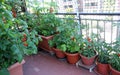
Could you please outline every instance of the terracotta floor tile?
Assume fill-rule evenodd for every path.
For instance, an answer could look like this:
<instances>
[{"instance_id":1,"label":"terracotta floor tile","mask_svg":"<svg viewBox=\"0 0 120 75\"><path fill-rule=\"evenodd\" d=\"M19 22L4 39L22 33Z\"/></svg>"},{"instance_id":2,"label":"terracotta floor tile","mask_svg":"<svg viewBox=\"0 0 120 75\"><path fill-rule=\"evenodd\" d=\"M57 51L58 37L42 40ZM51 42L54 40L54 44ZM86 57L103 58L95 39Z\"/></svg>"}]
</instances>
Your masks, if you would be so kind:
<instances>
[{"instance_id":1,"label":"terracotta floor tile","mask_svg":"<svg viewBox=\"0 0 120 75\"><path fill-rule=\"evenodd\" d=\"M68 64L66 61L66 59L58 59L54 56L52 56L49 54L45 52L40 52L36 55L34 55L25 57L26 62L23 66L24 75L97 75L93 72L89 72L88 70L82 68L78 68L74 65Z\"/></svg>"}]
</instances>

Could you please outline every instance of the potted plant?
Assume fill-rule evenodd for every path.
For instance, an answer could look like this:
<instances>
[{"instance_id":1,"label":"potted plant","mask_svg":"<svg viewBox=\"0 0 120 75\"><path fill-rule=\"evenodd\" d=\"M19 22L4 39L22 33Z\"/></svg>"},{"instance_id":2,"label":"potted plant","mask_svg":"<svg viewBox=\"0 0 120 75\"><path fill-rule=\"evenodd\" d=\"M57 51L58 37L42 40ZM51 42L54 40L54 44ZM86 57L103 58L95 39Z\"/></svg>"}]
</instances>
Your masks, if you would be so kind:
<instances>
[{"instance_id":1,"label":"potted plant","mask_svg":"<svg viewBox=\"0 0 120 75\"><path fill-rule=\"evenodd\" d=\"M79 28L78 30L78 26L77 22L76 22L73 20L69 18L68 18L64 20L65 22L66 23L59 27L58 28L59 33L60 31L59 36L60 34L59 38L61 38L62 43L60 43L61 45L59 48L65 52L67 59L67 61L71 64L75 64L79 59L79 53L78 53L83 44L82 41L82 35L79 35L78 32Z\"/></svg>"},{"instance_id":2,"label":"potted plant","mask_svg":"<svg viewBox=\"0 0 120 75\"><path fill-rule=\"evenodd\" d=\"M40 15L42 14L40 14L38 18L40 19L40 25L38 25L37 30L40 35L41 35L42 41L40 42L39 43L38 47L43 49L49 52L51 52L51 49L48 43L48 41L52 39L53 37L57 32L58 31L56 31L58 26L60 26L62 22L60 18L56 17L55 14L51 13L47 13L45 14Z\"/></svg>"},{"instance_id":3,"label":"potted plant","mask_svg":"<svg viewBox=\"0 0 120 75\"><path fill-rule=\"evenodd\" d=\"M80 55L82 63L89 66L90 65L92 65L95 61L97 54L96 49L95 51L94 39L92 38L91 42L89 39L88 41L88 37L86 40L86 38L82 41L84 42L84 46L82 50L80 50Z\"/></svg>"},{"instance_id":4,"label":"potted plant","mask_svg":"<svg viewBox=\"0 0 120 75\"><path fill-rule=\"evenodd\" d=\"M116 39L118 40L113 43L113 44L111 56L109 62L110 66L109 64L110 67L111 73L111 75L120 75L120 55L119 57L120 51L120 47L119 49L120 45L120 39Z\"/></svg>"},{"instance_id":5,"label":"potted plant","mask_svg":"<svg viewBox=\"0 0 120 75\"><path fill-rule=\"evenodd\" d=\"M57 27L57 30L55 31L59 32L59 34L55 34L53 39L49 41L49 43L52 49L55 53L58 58L64 58L65 57L65 53L64 52L66 51L64 51L66 48L65 43L68 42L66 41L70 39L71 33L68 32L73 32L71 30L73 29L69 28L71 27L67 25L66 20L62 21L61 20L61 25Z\"/></svg>"},{"instance_id":6,"label":"potted plant","mask_svg":"<svg viewBox=\"0 0 120 75\"><path fill-rule=\"evenodd\" d=\"M81 50L83 46L82 39L82 37L76 38L75 36L74 39L70 40L67 42L66 41L65 48L66 46L65 50L64 50L68 61L70 64L74 64L79 61L80 56L79 55L80 48ZM80 35L79 34L79 36L80 36Z\"/></svg>"},{"instance_id":7,"label":"potted plant","mask_svg":"<svg viewBox=\"0 0 120 75\"><path fill-rule=\"evenodd\" d=\"M23 36L22 40L24 44L25 45L27 50L25 50L26 53L25 54L29 55L34 53L35 55L37 52L38 51L36 46L38 45L39 41L41 41L42 40L40 35L38 33L36 29L37 27L37 22L40 21L36 19L35 14L30 13L26 12L23 13L18 15L17 18L20 19L24 20L27 24L28 25L27 30L26 29L24 34L23 32Z\"/></svg>"},{"instance_id":8,"label":"potted plant","mask_svg":"<svg viewBox=\"0 0 120 75\"><path fill-rule=\"evenodd\" d=\"M109 60L110 64L111 75L120 75L120 57L118 55L114 54L113 54L111 59L110 62Z\"/></svg>"},{"instance_id":9,"label":"potted plant","mask_svg":"<svg viewBox=\"0 0 120 75\"><path fill-rule=\"evenodd\" d=\"M55 53L55 55L59 58L64 58L65 56L64 50L63 52L64 48L64 44L62 43L65 43L61 40L65 40L60 36L63 34L60 33L53 36L55 37L53 39L49 41L49 44L51 48ZM61 50L62 48L63 50Z\"/></svg>"},{"instance_id":10,"label":"potted plant","mask_svg":"<svg viewBox=\"0 0 120 75\"><path fill-rule=\"evenodd\" d=\"M10 73L10 75L14 75L15 75L15 71L14 74L12 74L13 70L10 69L16 69L12 67L10 67L10 66L17 62L20 62L20 64L17 63L18 67L17 66L16 70L18 69L20 71L16 71L17 74L20 73L18 74L23 75L22 68L22 64L24 64L23 57L23 49L26 47L24 47L22 42L21 41L21 37L22 37L20 32L17 30L15 24L14 26L15 21L20 21L18 20L13 18L11 13L12 12L8 10L6 6L10 7L7 5L3 3L5 2L0 2L0 8L1 6L0 11L1 9L0 13L4 13L2 14L0 14L1 18L0 16L0 23L1 21L0 28L0 34L1 32L0 37L0 41L1 39L0 46L0 60L1 58L0 63L0 70L4 69L4 67L7 71L7 67ZM14 67L16 67L15 65Z\"/></svg>"},{"instance_id":11,"label":"potted plant","mask_svg":"<svg viewBox=\"0 0 120 75\"><path fill-rule=\"evenodd\" d=\"M109 63L111 50L112 49L111 45L107 43L102 41L98 41L97 43L96 41L96 49L98 53L98 56L96 61L97 65L96 63L96 69L97 73L104 75L109 75L110 73Z\"/></svg>"},{"instance_id":12,"label":"potted plant","mask_svg":"<svg viewBox=\"0 0 120 75\"><path fill-rule=\"evenodd\" d=\"M55 34L53 40L51 40L52 41L52 46L57 48L57 49L59 49L59 54L61 51L62 53L65 52L66 56L67 56L67 59L70 64L75 64L79 60L79 53L78 53L82 44L82 36L81 35L75 35L78 34L77 30L78 30L77 23L74 20L68 18L64 20L63 24L57 28L57 30L60 33L55 35ZM55 48L54 48L55 52L56 52ZM56 56L58 53L56 53ZM57 51L58 52L58 50ZM50 42L51 43L51 42Z\"/></svg>"},{"instance_id":13,"label":"potted plant","mask_svg":"<svg viewBox=\"0 0 120 75\"><path fill-rule=\"evenodd\" d=\"M25 37L30 37L29 36L30 34L28 32L27 27L28 27L26 23L25 21L24 23L24 21L20 19L14 18L13 17L11 13L11 7L8 5L4 3L4 1L1 2L0 0L0 8L1 6L0 11L1 9L0 14L1 12L0 17L1 15L0 20L1 24L0 25L0 41L1 39L0 46L0 60L1 58L0 63L0 75L5 75L5 73L9 71L10 72L6 74L15 75L23 75L22 66L25 62L23 58L24 58L24 54L30 54L26 51L29 49L27 49L29 46L29 44L31 44L32 41L29 40L29 38L26 38L28 39L24 41L28 41L27 40L30 42L28 42L28 47L24 46L24 44L22 40L21 40L23 37L24 32L27 36ZM32 52L33 50L30 51L33 53L35 52ZM33 47L33 44L32 45Z\"/></svg>"}]
</instances>

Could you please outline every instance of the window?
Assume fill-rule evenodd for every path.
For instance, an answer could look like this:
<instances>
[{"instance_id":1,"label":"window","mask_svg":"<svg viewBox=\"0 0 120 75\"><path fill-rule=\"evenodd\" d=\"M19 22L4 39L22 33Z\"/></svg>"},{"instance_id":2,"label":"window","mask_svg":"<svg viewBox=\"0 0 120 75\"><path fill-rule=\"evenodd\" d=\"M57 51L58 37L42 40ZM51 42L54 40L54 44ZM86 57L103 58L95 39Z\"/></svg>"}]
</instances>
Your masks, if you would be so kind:
<instances>
[{"instance_id":1,"label":"window","mask_svg":"<svg viewBox=\"0 0 120 75\"><path fill-rule=\"evenodd\" d=\"M91 6L97 6L97 2L93 2L92 1Z\"/></svg>"},{"instance_id":2,"label":"window","mask_svg":"<svg viewBox=\"0 0 120 75\"><path fill-rule=\"evenodd\" d=\"M85 6L97 6L97 2L92 2L90 3L85 3Z\"/></svg>"},{"instance_id":3,"label":"window","mask_svg":"<svg viewBox=\"0 0 120 75\"><path fill-rule=\"evenodd\" d=\"M65 10L67 8L73 8L73 5L67 5L69 6L66 5L64 6Z\"/></svg>"},{"instance_id":4,"label":"window","mask_svg":"<svg viewBox=\"0 0 120 75\"><path fill-rule=\"evenodd\" d=\"M67 7L68 6L64 6L65 10Z\"/></svg>"},{"instance_id":5,"label":"window","mask_svg":"<svg viewBox=\"0 0 120 75\"><path fill-rule=\"evenodd\" d=\"M85 3L85 6L90 6L90 3Z\"/></svg>"},{"instance_id":6,"label":"window","mask_svg":"<svg viewBox=\"0 0 120 75\"><path fill-rule=\"evenodd\" d=\"M71 5L69 5L69 8L73 8L73 6Z\"/></svg>"}]
</instances>

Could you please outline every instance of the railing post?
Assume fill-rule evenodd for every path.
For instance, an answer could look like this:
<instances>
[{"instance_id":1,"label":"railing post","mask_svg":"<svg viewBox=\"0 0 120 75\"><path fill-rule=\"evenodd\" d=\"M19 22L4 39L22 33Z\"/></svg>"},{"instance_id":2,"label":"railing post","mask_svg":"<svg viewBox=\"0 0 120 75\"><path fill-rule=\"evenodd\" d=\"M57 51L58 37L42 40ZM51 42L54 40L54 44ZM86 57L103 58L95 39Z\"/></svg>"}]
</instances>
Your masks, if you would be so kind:
<instances>
[{"instance_id":1,"label":"railing post","mask_svg":"<svg viewBox=\"0 0 120 75\"><path fill-rule=\"evenodd\" d=\"M79 12L77 12L78 22L79 27L80 31L79 29L81 35L82 35L82 31L81 24L81 18Z\"/></svg>"},{"instance_id":2,"label":"railing post","mask_svg":"<svg viewBox=\"0 0 120 75\"><path fill-rule=\"evenodd\" d=\"M120 25L120 21L119 19L117 26L117 38L120 38L120 26L119 23Z\"/></svg>"}]
</instances>

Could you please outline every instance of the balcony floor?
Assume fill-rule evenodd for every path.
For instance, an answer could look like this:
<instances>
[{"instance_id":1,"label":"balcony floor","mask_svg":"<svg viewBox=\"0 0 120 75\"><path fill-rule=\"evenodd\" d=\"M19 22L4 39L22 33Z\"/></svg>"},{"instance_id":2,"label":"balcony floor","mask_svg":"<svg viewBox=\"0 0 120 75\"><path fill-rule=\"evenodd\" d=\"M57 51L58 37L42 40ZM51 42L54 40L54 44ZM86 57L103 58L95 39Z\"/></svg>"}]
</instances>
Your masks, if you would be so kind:
<instances>
[{"instance_id":1,"label":"balcony floor","mask_svg":"<svg viewBox=\"0 0 120 75\"><path fill-rule=\"evenodd\" d=\"M97 75L97 74L93 72L90 72L87 70L79 67L78 69L75 65L68 64L65 59L58 59L54 56L53 56L46 52L41 51L36 55L34 55L25 57L26 62L23 66L24 75Z\"/></svg>"}]
</instances>

